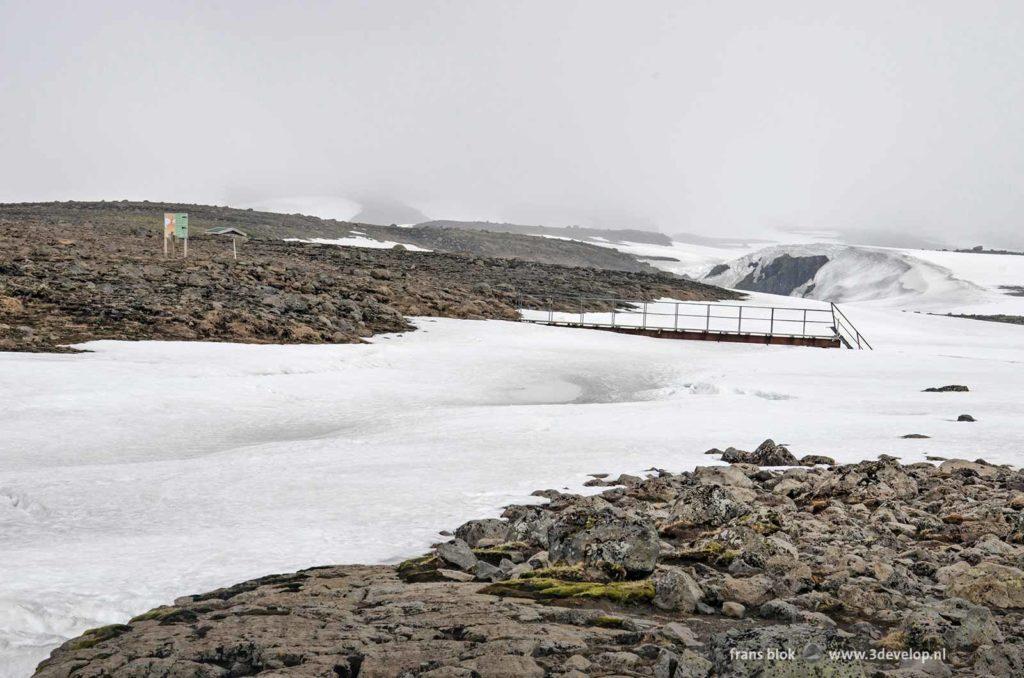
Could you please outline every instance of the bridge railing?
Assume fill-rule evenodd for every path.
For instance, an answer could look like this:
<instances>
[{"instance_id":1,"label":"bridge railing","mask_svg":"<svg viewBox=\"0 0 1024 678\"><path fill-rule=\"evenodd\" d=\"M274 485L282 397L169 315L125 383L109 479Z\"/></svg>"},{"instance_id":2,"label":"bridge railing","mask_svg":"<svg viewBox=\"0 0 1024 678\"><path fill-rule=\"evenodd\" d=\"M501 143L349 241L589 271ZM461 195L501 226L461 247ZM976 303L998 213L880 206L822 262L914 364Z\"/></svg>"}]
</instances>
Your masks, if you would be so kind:
<instances>
[{"instance_id":1,"label":"bridge railing","mask_svg":"<svg viewBox=\"0 0 1024 678\"><path fill-rule=\"evenodd\" d=\"M874 350L867 340L853 325L835 303L831 303L831 309L833 314L834 326L837 335L844 344L849 348Z\"/></svg>"},{"instance_id":2,"label":"bridge railing","mask_svg":"<svg viewBox=\"0 0 1024 678\"><path fill-rule=\"evenodd\" d=\"M522 294L518 305L522 318L527 321L549 324L568 324L588 327L648 329L762 336L779 336L840 339L849 348L872 348L834 304L817 308L803 307L786 307L731 303L659 300L642 302L609 297L536 294Z\"/></svg>"}]
</instances>

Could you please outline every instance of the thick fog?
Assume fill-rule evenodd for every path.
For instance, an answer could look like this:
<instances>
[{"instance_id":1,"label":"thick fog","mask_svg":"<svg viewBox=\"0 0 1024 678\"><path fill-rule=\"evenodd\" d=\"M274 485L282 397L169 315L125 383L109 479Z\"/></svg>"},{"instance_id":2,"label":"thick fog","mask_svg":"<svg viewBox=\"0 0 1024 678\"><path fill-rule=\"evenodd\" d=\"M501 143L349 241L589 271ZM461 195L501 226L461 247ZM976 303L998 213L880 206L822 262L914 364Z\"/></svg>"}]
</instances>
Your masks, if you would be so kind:
<instances>
[{"instance_id":1,"label":"thick fog","mask_svg":"<svg viewBox=\"0 0 1024 678\"><path fill-rule=\"evenodd\" d=\"M311 199L344 213L346 205L401 203L406 213L442 218L654 228L667 232L751 236L793 229L805 232L845 231L870 240L918 239L958 245L1024 246L1024 39L1024 3L952 0L828 2L594 2L367 1L363 2L62 2L0 0L0 201L141 198L269 206Z\"/></svg>"}]
</instances>

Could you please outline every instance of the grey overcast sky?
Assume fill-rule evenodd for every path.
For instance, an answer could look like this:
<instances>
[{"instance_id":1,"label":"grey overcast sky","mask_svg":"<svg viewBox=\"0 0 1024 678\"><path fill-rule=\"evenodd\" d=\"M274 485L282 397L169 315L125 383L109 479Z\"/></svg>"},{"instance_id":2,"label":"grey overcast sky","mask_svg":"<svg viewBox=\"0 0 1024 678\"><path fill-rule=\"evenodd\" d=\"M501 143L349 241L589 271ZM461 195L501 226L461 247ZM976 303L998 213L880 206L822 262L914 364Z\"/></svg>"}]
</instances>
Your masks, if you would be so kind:
<instances>
[{"instance_id":1,"label":"grey overcast sky","mask_svg":"<svg viewBox=\"0 0 1024 678\"><path fill-rule=\"evenodd\" d=\"M841 230L1005 246L1024 245L1024 2L979 0L713 1L405 1L69 2L0 0L0 201L140 198L239 204L301 196L387 196L417 207L433 218L474 218L532 223L637 226L710 235L753 234L784 228Z\"/></svg>"}]
</instances>

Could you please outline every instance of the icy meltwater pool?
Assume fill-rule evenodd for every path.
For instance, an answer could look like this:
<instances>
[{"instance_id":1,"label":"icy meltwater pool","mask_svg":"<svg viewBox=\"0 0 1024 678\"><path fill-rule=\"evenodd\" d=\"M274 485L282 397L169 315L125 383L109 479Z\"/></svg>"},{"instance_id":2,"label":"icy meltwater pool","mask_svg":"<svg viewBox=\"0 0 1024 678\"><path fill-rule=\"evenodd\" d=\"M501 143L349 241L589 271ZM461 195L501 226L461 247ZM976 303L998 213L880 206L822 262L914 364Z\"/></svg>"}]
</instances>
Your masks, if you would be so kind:
<instances>
[{"instance_id":1,"label":"icy meltwater pool","mask_svg":"<svg viewBox=\"0 0 1024 678\"><path fill-rule=\"evenodd\" d=\"M421 331L375 339L371 345L270 346L161 342L94 342L83 355L0 354L0 676L25 676L55 645L89 627L118 622L172 598L272 573L332 562L387 562L420 553L444 530L471 518L497 515L504 503L528 501L538 487L579 488L589 472L637 473L653 465L679 471L715 461L702 453L711 446L754 446L768 435L801 453L820 452L848 461L888 453L916 461L928 454L1020 462L1024 406L1020 399L1024 328L887 311L846 309L879 350L868 352L673 341L514 323L419 319ZM949 383L969 384L971 393L924 394L921 388ZM975 425L954 422L962 412L979 418ZM905 433L925 433L931 440L902 440Z\"/></svg>"}]
</instances>

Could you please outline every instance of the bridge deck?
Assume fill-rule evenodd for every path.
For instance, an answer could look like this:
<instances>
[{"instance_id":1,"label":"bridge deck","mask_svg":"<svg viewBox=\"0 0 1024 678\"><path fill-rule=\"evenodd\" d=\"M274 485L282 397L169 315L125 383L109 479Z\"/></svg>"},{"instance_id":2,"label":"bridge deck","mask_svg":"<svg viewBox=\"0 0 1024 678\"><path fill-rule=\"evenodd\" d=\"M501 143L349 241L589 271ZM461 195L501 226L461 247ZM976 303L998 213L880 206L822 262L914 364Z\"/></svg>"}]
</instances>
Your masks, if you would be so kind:
<instances>
[{"instance_id":1,"label":"bridge deck","mask_svg":"<svg viewBox=\"0 0 1024 678\"><path fill-rule=\"evenodd\" d=\"M614 326L597 323L585 323L562 321L552 321L533 319L522 319L522 322L572 328L594 329L619 333L668 339L708 341L718 342L802 346L825 348L841 348L842 345L838 337L748 333L739 333L715 330L698 330L651 327L636 327Z\"/></svg>"}]
</instances>

